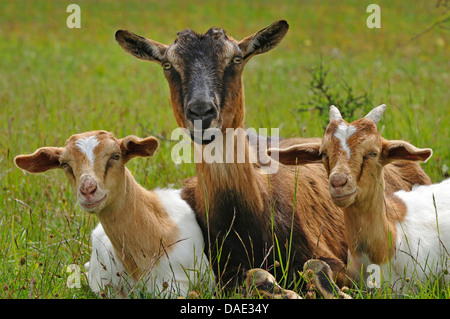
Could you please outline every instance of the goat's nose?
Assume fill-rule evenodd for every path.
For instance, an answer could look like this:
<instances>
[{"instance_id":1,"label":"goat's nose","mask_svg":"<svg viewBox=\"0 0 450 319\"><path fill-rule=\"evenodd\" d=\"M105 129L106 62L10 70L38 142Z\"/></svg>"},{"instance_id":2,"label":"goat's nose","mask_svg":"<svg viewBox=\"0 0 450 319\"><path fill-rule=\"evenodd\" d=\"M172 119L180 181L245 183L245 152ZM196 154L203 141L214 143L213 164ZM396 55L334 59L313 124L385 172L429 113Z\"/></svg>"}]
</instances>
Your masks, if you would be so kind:
<instances>
[{"instance_id":1,"label":"goat's nose","mask_svg":"<svg viewBox=\"0 0 450 319\"><path fill-rule=\"evenodd\" d=\"M215 105L212 101L201 99L195 99L188 102L186 111L186 115L187 119L193 122L197 120L202 121L202 129L210 128L209 127L212 121L217 115L217 111Z\"/></svg>"},{"instance_id":2,"label":"goat's nose","mask_svg":"<svg viewBox=\"0 0 450 319\"><path fill-rule=\"evenodd\" d=\"M85 196L89 196L94 195L97 189L97 184L95 180L91 177L86 177L81 184L80 189L81 194L82 194Z\"/></svg>"},{"instance_id":3,"label":"goat's nose","mask_svg":"<svg viewBox=\"0 0 450 319\"><path fill-rule=\"evenodd\" d=\"M330 178L330 182L332 186L336 188L339 187L343 187L347 182L347 176L346 176L342 174L333 174Z\"/></svg>"}]
</instances>

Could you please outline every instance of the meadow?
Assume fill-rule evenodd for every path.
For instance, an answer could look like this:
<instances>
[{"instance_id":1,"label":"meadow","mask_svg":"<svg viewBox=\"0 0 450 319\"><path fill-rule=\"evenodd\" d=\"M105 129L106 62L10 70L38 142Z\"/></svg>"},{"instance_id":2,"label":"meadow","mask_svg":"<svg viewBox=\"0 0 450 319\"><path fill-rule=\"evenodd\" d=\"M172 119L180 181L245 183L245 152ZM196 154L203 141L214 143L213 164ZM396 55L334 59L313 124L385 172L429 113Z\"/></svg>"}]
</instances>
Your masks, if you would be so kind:
<instances>
[{"instance_id":1,"label":"meadow","mask_svg":"<svg viewBox=\"0 0 450 319\"><path fill-rule=\"evenodd\" d=\"M153 158L132 160L127 166L144 187L181 187L183 179L195 175L195 165L191 163L174 164L170 156L172 147L179 141L171 141L171 132L177 127L170 104L168 85L158 64L140 61L124 53L114 39L115 30L126 29L163 43L172 43L178 31L189 28L202 33L214 26L223 27L230 36L241 39L280 19L288 20L290 27L287 36L274 51L251 59L243 74L246 98L246 126L256 128L279 128L281 137L321 136L328 120L327 109L331 98L337 105L348 102L350 120L365 114L374 106L385 103L388 107L379 125L385 138L406 140L419 147L432 147L434 155L423 167L435 183L447 177L450 164L450 36L449 24L450 4L446 1L414 0L343 1L205 1L201 0L127 1L110 0L96 1L76 0L81 9L81 28L68 28L66 24L68 1L25 1L3 0L0 9L0 298L97 298L89 289L86 278L81 276L81 288L68 288L68 265L83 265L90 257L90 233L98 220L80 209L63 173L57 170L38 175L25 174L13 165L15 155L32 153L41 146L63 146L67 138L75 133L100 129L111 131L119 138L131 134L143 137L152 135L160 139L160 148ZM439 287L431 284L406 296L410 298L449 298L449 286ZM366 26L366 6L375 2L381 7L381 29L371 29ZM358 291L353 292L356 298L390 298L389 291ZM226 296L238 299L242 295Z\"/></svg>"}]
</instances>

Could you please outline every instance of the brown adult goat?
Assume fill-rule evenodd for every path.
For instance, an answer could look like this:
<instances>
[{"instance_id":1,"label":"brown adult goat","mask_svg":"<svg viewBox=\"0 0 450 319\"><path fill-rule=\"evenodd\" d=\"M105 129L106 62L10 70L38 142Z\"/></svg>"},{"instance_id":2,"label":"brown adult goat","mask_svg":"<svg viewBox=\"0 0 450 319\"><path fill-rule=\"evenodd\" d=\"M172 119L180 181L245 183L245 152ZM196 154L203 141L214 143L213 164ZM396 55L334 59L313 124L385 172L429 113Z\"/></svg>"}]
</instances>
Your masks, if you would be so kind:
<instances>
[{"instance_id":1,"label":"brown adult goat","mask_svg":"<svg viewBox=\"0 0 450 319\"><path fill-rule=\"evenodd\" d=\"M277 259L286 267L289 258L289 275L303 268L306 261L313 258L320 259L330 265L338 284L342 285L346 279L345 273L347 254L347 246L344 239L344 220L342 210L334 205L328 194L327 175L322 165L314 164L302 166L300 171L291 166L280 165L277 172L268 176L264 173L261 163L252 163L248 160L255 154L255 146L245 139L245 163L208 163L204 161L197 163L197 176L187 180L183 192L183 197L195 211L204 235L217 277L223 284L241 276L247 269L264 266L270 269ZM216 146L226 148L227 128L236 129L243 128L245 111L242 72L245 65L253 56L267 52L276 47L288 31L288 22L281 20L240 41L230 38L221 28L211 28L204 34L199 34L189 29L180 32L173 44L167 45L139 36L131 32L120 30L116 32L116 40L125 51L140 59L155 62L161 65L170 87L172 108L178 125L188 130L195 144L204 149L208 143L224 144ZM415 184L430 184L430 179L416 166L417 174L405 175L404 165L387 167L389 172L386 177L388 192L403 189L409 189ZM201 131L215 127L223 133L223 139L214 139L195 138L195 121L201 121ZM306 139L286 139L279 142L279 148L312 140ZM233 147L226 149L236 158L236 142ZM389 176L399 176L400 183L393 182ZM278 242L280 256L276 245L271 258L270 250ZM279 280L281 271L275 271Z\"/></svg>"}]
</instances>

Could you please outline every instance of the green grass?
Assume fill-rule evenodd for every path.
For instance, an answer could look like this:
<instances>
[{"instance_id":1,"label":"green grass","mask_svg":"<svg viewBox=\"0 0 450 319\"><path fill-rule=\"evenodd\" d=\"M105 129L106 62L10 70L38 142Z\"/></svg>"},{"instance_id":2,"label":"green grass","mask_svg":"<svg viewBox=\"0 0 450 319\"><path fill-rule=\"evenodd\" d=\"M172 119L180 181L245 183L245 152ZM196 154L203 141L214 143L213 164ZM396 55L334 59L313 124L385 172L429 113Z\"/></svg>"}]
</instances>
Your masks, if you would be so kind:
<instances>
[{"instance_id":1,"label":"green grass","mask_svg":"<svg viewBox=\"0 0 450 319\"><path fill-rule=\"evenodd\" d=\"M142 136L154 135L161 139L161 147L154 158L134 160L128 165L139 182L149 188L170 186L181 187L182 180L195 174L195 164L174 164L170 158L170 151L177 141L170 141L170 134L177 126L170 106L168 85L159 66L137 60L124 53L114 40L116 29L128 29L163 43L172 43L177 32L188 27L202 33L212 26L221 26L238 40L280 19L287 19L291 29L278 48L267 54L255 57L246 67L244 78L246 97L246 126L251 127L280 128L280 136L321 136L328 119L317 111L298 112L308 106L312 92L308 85L311 75L308 71L311 67L323 63L329 70L328 80L330 85L340 85L345 81L357 95L369 92L374 105L366 105L355 113L363 115L376 105L386 103L388 108L380 123L384 137L391 139L405 139L417 146L434 148L433 158L423 166L434 182L444 179L445 167L450 167L449 128L449 29L437 27L411 41L415 36L446 16L445 7L436 7L437 1L380 1L382 29L367 29L365 22L368 15L365 11L370 1L288 1L280 3L271 1L125 1L75 1L81 8L81 29L67 29L66 24L68 3L61 1L2 1L0 17L0 252L0 298L93 298L84 278L80 289L67 289L67 266L71 264L83 265L90 256L89 234L98 220L79 209L63 174L55 171L39 175L25 175L12 164L15 155L34 152L40 146L61 146L71 134L102 128L113 132L119 137L131 134ZM437 290L432 286L428 289L420 289L412 298L449 298L449 288ZM389 293L367 293L359 291L355 295L360 298L389 298ZM241 297L237 294L226 297Z\"/></svg>"}]
</instances>

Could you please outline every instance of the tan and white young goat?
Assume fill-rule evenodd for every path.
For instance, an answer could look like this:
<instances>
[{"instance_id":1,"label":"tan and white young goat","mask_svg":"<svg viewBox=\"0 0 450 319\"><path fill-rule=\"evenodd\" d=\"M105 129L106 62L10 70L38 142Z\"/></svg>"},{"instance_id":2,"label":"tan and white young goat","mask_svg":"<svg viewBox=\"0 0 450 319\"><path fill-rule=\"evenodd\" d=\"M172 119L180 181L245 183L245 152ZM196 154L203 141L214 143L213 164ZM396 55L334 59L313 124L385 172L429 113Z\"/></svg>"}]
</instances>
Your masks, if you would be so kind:
<instances>
[{"instance_id":1,"label":"tan and white young goat","mask_svg":"<svg viewBox=\"0 0 450 319\"><path fill-rule=\"evenodd\" d=\"M210 287L214 284L206 257L203 252L204 240L193 211L181 197L180 190L166 189L147 190L139 185L125 165L132 158L138 156L146 157L152 156L158 146L158 141L152 137L143 139L133 136L117 139L109 131L93 131L71 136L67 141L65 147L46 147L40 148L30 155L20 155L15 158L16 166L33 173L39 173L55 168L62 168L66 174L79 204L84 210L97 216L100 222L91 235L92 251L88 274L89 285L93 291L98 293L110 284L123 297L137 284L144 285L145 292L167 297L186 296L191 286L201 280L205 281Z\"/></svg>"},{"instance_id":2,"label":"tan and white young goat","mask_svg":"<svg viewBox=\"0 0 450 319\"><path fill-rule=\"evenodd\" d=\"M349 265L350 275L356 280L361 280L361 273L365 274L364 280L370 288L375 285L374 279L391 285L397 291L406 284L408 278L414 283L444 278L449 263L450 233L450 179L437 184L416 186L410 191L398 191L391 195L385 194L384 165L397 161L401 166L410 161L419 162L426 162L433 153L429 148L419 149L404 141L383 139L378 131L377 124L385 109L385 104L374 108L366 117L348 124L335 106L330 108L330 122L321 143L315 143L293 146L280 150L269 150L270 154L278 151L281 162L288 164L301 164L322 161L329 175L329 192L333 202L344 210L346 240L349 248Z\"/></svg>"}]
</instances>

